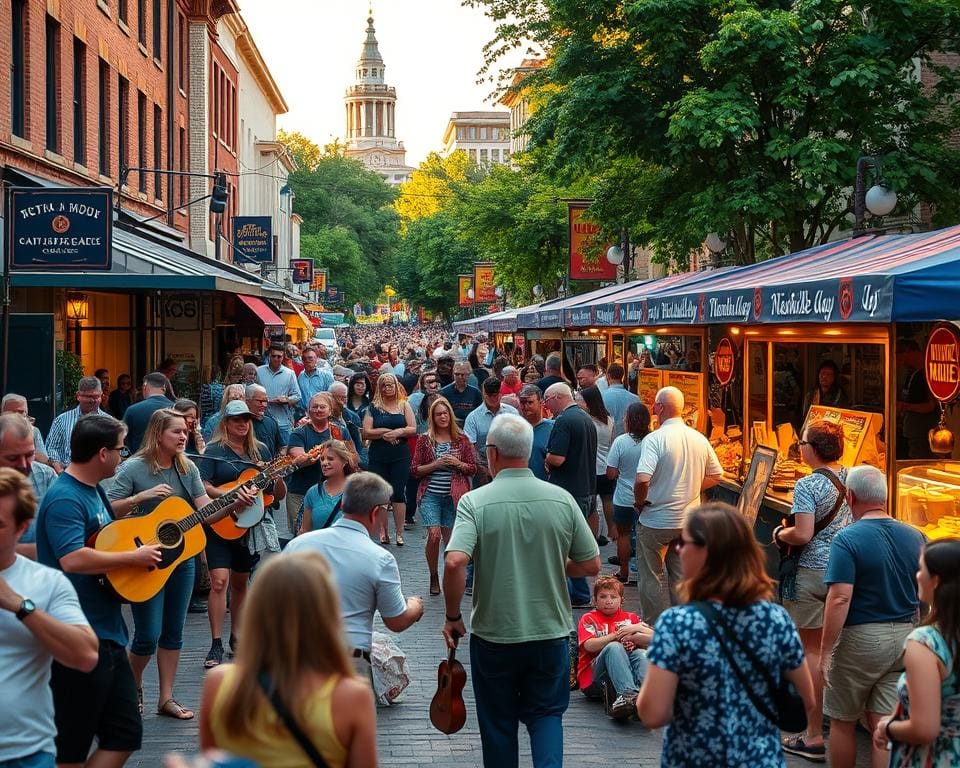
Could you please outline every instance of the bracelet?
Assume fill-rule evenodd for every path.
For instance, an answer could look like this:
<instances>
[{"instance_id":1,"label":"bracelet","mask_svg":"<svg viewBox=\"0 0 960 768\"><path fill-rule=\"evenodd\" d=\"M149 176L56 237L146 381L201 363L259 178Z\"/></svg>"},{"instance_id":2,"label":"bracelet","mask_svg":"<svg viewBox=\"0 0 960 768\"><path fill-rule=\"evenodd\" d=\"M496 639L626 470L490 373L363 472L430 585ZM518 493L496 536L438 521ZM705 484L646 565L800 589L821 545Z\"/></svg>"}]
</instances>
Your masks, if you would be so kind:
<instances>
[{"instance_id":1,"label":"bracelet","mask_svg":"<svg viewBox=\"0 0 960 768\"><path fill-rule=\"evenodd\" d=\"M778 525L773 531L772 538L774 544L780 544L779 536L783 529L783 525Z\"/></svg>"},{"instance_id":2,"label":"bracelet","mask_svg":"<svg viewBox=\"0 0 960 768\"><path fill-rule=\"evenodd\" d=\"M445 615L446 620L450 622L457 622L462 620L462 612L457 614L458 615L454 617L448 616L450 615Z\"/></svg>"},{"instance_id":3,"label":"bracelet","mask_svg":"<svg viewBox=\"0 0 960 768\"><path fill-rule=\"evenodd\" d=\"M887 721L885 728L885 733L887 740L891 742L895 742L896 738L891 734L890 727L894 721L892 718Z\"/></svg>"}]
</instances>

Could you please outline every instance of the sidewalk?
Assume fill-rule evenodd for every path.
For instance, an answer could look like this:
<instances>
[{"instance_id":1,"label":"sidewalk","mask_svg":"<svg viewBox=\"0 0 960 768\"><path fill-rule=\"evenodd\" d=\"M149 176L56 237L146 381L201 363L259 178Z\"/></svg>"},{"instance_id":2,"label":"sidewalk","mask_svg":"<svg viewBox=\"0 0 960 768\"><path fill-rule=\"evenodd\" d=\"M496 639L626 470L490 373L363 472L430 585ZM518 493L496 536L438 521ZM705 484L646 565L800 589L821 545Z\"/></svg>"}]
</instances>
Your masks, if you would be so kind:
<instances>
[{"instance_id":1,"label":"sidewalk","mask_svg":"<svg viewBox=\"0 0 960 768\"><path fill-rule=\"evenodd\" d=\"M437 664L447 655L440 633L444 616L443 597L429 597L426 566L423 555L424 532L420 525L405 534L406 547L389 547L398 559L406 595L421 595L427 608L423 620L397 638L407 655L407 669L412 681L399 705L378 709L378 746L381 765L482 767L482 757L471 684L467 640L462 641L458 657L467 668L468 682L464 692L468 715L465 728L451 737L434 730L429 721L429 703L436 689ZM660 766L662 731L650 731L636 721L617 723L604 716L600 703L586 700L578 691L573 691L564 723L566 766L610 765L610 754L620 755L630 766ZM144 749L132 756L127 766L155 768L168 751L196 752L198 745L197 719L183 722L155 715L157 700L156 666L152 662L144 677ZM206 616L190 614L185 628L183 653L175 692L180 704L198 711L204 659L209 646L209 633ZM531 766L528 738L520 727L521 765ZM636 586L627 587L626 609L638 610ZM866 737L860 739L861 759L857 766L869 766ZM787 765L794 767L814 765L800 758L788 758ZM603 559L614 551L612 545L601 549ZM378 620L375 626L381 631L386 631ZM465 618L469 615L464 598Z\"/></svg>"}]
</instances>

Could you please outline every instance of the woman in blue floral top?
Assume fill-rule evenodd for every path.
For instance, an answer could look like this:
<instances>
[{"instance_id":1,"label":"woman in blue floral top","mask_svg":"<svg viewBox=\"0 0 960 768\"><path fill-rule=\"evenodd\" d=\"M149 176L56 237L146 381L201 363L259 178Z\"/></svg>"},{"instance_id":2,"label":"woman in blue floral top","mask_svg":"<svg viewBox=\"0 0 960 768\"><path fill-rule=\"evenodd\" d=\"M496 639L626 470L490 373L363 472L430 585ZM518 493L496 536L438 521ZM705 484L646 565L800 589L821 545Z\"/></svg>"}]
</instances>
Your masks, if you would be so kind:
<instances>
[{"instance_id":1,"label":"woman in blue floral top","mask_svg":"<svg viewBox=\"0 0 960 768\"><path fill-rule=\"evenodd\" d=\"M785 765L778 727L757 710L736 676L703 613L693 604L671 607L658 618L648 653L649 668L637 702L638 713L647 728L667 726L661 761L663 768L749 766L753 768L779 768ZM774 712L773 692L768 686L766 674L787 678L796 688L810 717L815 707L812 683L797 630L784 608L771 602L774 584L765 571L763 554L746 520L727 504L708 504L691 511L676 545L683 570L682 596L690 603L709 600L725 622L763 664L767 674L756 668L736 642L728 647L753 690Z\"/></svg>"},{"instance_id":2,"label":"woman in blue floral top","mask_svg":"<svg viewBox=\"0 0 960 768\"><path fill-rule=\"evenodd\" d=\"M942 539L927 545L921 558L917 578L919 599L931 607L925 621L906 638L904 660L905 671L898 682L899 704L896 713L880 720L874 734L874 744L879 750L891 745L890 765L894 768L957 768L960 764L960 670L956 667L960 653L960 539Z\"/></svg>"}]
</instances>

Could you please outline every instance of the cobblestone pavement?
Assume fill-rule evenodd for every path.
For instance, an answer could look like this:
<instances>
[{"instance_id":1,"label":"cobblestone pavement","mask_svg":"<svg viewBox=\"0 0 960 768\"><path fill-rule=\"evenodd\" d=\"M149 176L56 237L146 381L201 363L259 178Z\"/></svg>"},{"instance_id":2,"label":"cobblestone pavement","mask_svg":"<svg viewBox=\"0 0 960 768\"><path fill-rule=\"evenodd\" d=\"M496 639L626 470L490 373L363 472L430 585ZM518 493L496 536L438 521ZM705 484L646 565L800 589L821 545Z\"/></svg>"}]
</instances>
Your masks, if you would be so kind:
<instances>
[{"instance_id":1,"label":"cobblestone pavement","mask_svg":"<svg viewBox=\"0 0 960 768\"><path fill-rule=\"evenodd\" d=\"M433 729L428 718L429 702L436 687L436 667L446 653L440 633L444 612L442 596L430 597L423 553L424 533L420 526L406 533L406 547L389 547L399 560L405 594L422 595L427 609L421 622L396 638L407 655L407 669L412 681L399 705L378 709L378 744L381 765L455 766L459 768L479 768L482 764L479 734L470 680L464 690L468 714L465 729L450 737ZM586 699L574 690L564 721L566 766L609 765L611 755L618 755L626 766L659 766L663 731L650 731L635 721L617 723L604 716L600 704ZM160 765L162 756L170 751L196 752L198 744L197 720L182 722L155 715L157 700L156 667L152 662L145 675L144 748L130 759L128 766L150 768ZM185 631L184 646L175 694L182 705L197 711L203 673L202 664L210 643L206 615L189 614ZM529 743L521 727L521 766L531 766ZM637 590L628 586L625 608L638 611ZM868 766L868 740L862 734L858 766ZM459 656L470 674L467 641L462 641ZM804 760L791 758L787 762L790 767L814 765ZM603 559L614 551L612 545L601 549ZM378 620L376 628L386 632Z\"/></svg>"}]
</instances>

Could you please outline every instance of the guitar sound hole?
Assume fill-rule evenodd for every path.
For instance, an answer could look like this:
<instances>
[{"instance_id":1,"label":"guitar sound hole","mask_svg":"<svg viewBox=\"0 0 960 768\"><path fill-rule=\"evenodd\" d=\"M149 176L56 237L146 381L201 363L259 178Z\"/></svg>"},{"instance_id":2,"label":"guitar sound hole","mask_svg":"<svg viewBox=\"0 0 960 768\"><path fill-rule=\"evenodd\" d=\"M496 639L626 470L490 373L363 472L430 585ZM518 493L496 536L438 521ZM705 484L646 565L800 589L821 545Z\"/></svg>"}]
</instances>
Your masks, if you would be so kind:
<instances>
[{"instance_id":1,"label":"guitar sound hole","mask_svg":"<svg viewBox=\"0 0 960 768\"><path fill-rule=\"evenodd\" d=\"M160 526L158 530L158 539L161 546L168 547L176 546L183 536L175 523L165 523Z\"/></svg>"}]
</instances>

